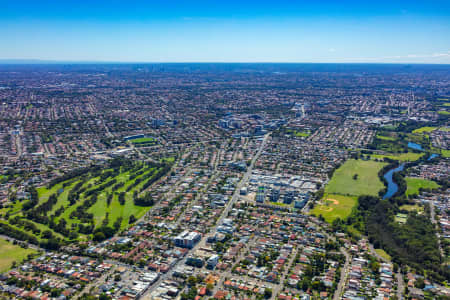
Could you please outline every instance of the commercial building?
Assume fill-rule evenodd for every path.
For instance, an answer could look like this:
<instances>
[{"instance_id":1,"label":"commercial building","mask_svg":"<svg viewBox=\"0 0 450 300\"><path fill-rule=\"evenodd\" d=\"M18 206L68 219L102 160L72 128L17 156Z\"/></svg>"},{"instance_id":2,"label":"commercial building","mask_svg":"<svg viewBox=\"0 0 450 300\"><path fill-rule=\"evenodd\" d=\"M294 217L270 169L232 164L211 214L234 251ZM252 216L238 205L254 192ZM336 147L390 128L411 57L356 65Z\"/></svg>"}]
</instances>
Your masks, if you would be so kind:
<instances>
[{"instance_id":1,"label":"commercial building","mask_svg":"<svg viewBox=\"0 0 450 300\"><path fill-rule=\"evenodd\" d=\"M176 246L186 248L193 248L195 244L199 242L201 238L201 234L196 232L190 232L186 230L184 231L174 238L174 242Z\"/></svg>"}]
</instances>

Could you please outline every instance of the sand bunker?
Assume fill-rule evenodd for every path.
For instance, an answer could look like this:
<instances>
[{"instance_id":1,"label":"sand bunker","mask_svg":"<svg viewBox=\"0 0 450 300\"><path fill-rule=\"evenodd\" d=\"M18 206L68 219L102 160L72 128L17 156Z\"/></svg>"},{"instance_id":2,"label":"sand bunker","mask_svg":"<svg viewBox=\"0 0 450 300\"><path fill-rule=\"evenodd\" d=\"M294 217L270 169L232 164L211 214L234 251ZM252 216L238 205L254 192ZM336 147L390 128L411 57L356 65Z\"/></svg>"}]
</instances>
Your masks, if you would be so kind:
<instances>
[{"instance_id":1,"label":"sand bunker","mask_svg":"<svg viewBox=\"0 0 450 300\"><path fill-rule=\"evenodd\" d=\"M327 198L327 201L329 201L336 205L339 205L339 201L335 199L329 198Z\"/></svg>"}]
</instances>

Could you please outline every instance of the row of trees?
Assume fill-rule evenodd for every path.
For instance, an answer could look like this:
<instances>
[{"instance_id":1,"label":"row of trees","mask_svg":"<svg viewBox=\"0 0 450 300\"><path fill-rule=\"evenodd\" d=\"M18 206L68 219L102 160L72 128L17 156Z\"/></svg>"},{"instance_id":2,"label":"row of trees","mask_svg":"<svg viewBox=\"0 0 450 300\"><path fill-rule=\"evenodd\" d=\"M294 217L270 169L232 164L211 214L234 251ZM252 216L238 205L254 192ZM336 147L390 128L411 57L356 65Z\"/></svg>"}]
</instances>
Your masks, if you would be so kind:
<instances>
[{"instance_id":1,"label":"row of trees","mask_svg":"<svg viewBox=\"0 0 450 300\"><path fill-rule=\"evenodd\" d=\"M39 243L36 237L17 229L9 225L4 223L0 223L0 234L6 235L15 239L23 241L27 241L33 244L38 245Z\"/></svg>"},{"instance_id":2,"label":"row of trees","mask_svg":"<svg viewBox=\"0 0 450 300\"><path fill-rule=\"evenodd\" d=\"M112 226L108 226L109 218L105 218L102 226L95 228L93 214L86 211L97 202L99 193L110 187L114 190L107 194L107 203L110 204L114 195L114 191L124 186L124 182L117 182L117 178L108 179L121 172L130 172L135 182L129 186L135 187L144 180L146 180L141 191L147 188L170 170L170 163L138 163L125 158L117 158L110 161L106 171L99 166L92 166L71 171L49 183L48 189L62 182L66 188L73 185L68 194L69 205L73 205L78 202L83 193L84 201L71 213L69 217L79 219L80 223L67 228L67 221L63 218L56 220L66 209L62 206L57 209L53 215L48 215L58 201L58 194L52 194L46 201L39 203L39 197L36 189L32 186L27 190L30 194L30 200L24 203L23 208L24 216L30 220L42 224L70 239L78 238L78 233L89 234L94 234L94 239L101 240L111 237L120 229L123 222L123 217L117 218ZM4 224L2 232L18 239L40 244L36 237L8 225ZM58 249L62 243L61 239L56 238L51 230L46 230L42 235L42 246L49 249ZM41 233L36 224L19 217L11 221L36 235ZM150 193L146 193L139 197L136 190L133 197L135 205L144 206L152 206L154 201ZM85 184L87 180L98 176L101 184L95 186ZM124 206L126 199L126 192L117 193L120 204ZM137 220L134 215L127 220L130 224ZM152 169L156 171L143 174Z\"/></svg>"},{"instance_id":3,"label":"row of trees","mask_svg":"<svg viewBox=\"0 0 450 300\"><path fill-rule=\"evenodd\" d=\"M134 204L138 206L145 206L143 207L153 206L154 204L154 200L150 192L146 192L143 196L139 197L134 197Z\"/></svg>"},{"instance_id":4,"label":"row of trees","mask_svg":"<svg viewBox=\"0 0 450 300\"><path fill-rule=\"evenodd\" d=\"M49 189L56 185L56 184L73 179L87 173L92 172L97 172L101 170L101 166L95 165L93 165L88 167L75 169L71 171L70 171L63 175L56 178L49 182L48 186L46 187Z\"/></svg>"}]
</instances>

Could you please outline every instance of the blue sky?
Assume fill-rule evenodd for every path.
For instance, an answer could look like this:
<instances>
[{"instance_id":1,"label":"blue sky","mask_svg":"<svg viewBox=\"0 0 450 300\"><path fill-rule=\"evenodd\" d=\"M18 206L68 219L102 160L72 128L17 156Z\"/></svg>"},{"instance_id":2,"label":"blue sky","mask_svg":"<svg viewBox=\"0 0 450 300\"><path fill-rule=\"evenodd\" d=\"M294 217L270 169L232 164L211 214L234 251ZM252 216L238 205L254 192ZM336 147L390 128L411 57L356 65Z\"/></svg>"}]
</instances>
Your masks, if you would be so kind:
<instances>
[{"instance_id":1,"label":"blue sky","mask_svg":"<svg viewBox=\"0 0 450 300\"><path fill-rule=\"evenodd\" d=\"M32 59L78 61L160 62L397 62L420 63L450 63L450 1L408 1L398 0L364 1L293 1L244 1L226 0L218 1L153 1L113 0L107 1L83 0L38 1L0 0L0 59Z\"/></svg>"}]
</instances>

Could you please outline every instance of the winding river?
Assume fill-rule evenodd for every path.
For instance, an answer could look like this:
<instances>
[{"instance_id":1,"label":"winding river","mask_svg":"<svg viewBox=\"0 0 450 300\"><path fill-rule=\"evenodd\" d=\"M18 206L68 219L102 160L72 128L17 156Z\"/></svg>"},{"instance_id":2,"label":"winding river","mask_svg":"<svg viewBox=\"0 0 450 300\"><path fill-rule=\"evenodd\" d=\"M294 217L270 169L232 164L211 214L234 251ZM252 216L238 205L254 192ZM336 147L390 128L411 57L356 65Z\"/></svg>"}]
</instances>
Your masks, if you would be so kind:
<instances>
[{"instance_id":1,"label":"winding river","mask_svg":"<svg viewBox=\"0 0 450 300\"><path fill-rule=\"evenodd\" d=\"M387 191L383 197L383 199L387 199L391 197L396 193L398 189L398 185L393 181L393 174L396 172L402 171L404 168L404 163L399 166L393 169L392 169L385 173L384 177L388 183Z\"/></svg>"},{"instance_id":2,"label":"winding river","mask_svg":"<svg viewBox=\"0 0 450 300\"><path fill-rule=\"evenodd\" d=\"M396 172L402 171L404 168L405 163L403 163L396 168L395 168L388 171L384 174L384 178L385 178L388 184L386 193L383 197L383 199L387 199L393 196L398 190L398 186L393 180L393 174ZM421 145L412 142L408 142L408 147L419 151L423 151L423 149ZM427 160L430 160L435 158L439 156L438 154L432 153Z\"/></svg>"}]
</instances>

